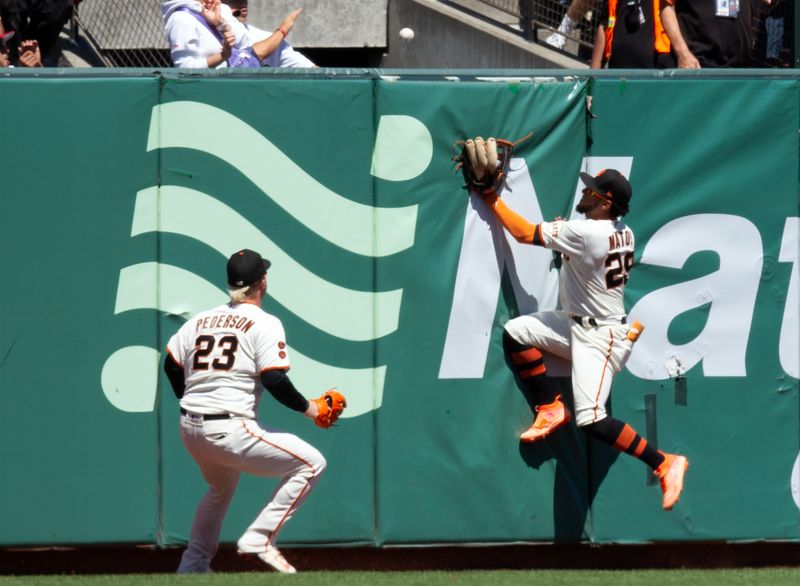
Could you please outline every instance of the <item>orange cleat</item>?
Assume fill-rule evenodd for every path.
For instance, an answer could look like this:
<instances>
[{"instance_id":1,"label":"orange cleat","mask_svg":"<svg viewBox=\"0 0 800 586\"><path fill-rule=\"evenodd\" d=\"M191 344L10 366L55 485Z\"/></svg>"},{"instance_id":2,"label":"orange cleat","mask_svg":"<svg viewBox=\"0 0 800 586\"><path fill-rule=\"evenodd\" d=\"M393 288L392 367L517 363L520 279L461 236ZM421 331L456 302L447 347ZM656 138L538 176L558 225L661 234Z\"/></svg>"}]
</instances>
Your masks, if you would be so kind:
<instances>
[{"instance_id":1,"label":"orange cleat","mask_svg":"<svg viewBox=\"0 0 800 586\"><path fill-rule=\"evenodd\" d=\"M664 510L671 510L678 501L683 490L684 476L689 464L688 460L683 456L672 454L663 453L665 459L654 472L660 478L660 483L663 494L663 499L662 506Z\"/></svg>"},{"instance_id":2,"label":"orange cleat","mask_svg":"<svg viewBox=\"0 0 800 586\"><path fill-rule=\"evenodd\" d=\"M543 439L562 426L570 421L571 415L569 411L561 400L561 396L559 394L552 403L542 405L536 408L537 414L534 422L531 427L520 435L520 440L524 442L535 442Z\"/></svg>"}]
</instances>

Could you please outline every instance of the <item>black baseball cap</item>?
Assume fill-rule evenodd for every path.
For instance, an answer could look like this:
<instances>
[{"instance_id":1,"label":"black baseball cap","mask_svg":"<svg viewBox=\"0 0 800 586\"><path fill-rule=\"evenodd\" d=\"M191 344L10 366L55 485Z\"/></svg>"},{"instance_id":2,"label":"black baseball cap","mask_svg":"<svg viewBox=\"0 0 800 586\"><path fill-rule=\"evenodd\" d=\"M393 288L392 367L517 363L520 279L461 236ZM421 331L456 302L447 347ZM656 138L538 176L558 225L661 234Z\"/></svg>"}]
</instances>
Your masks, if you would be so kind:
<instances>
[{"instance_id":1,"label":"black baseball cap","mask_svg":"<svg viewBox=\"0 0 800 586\"><path fill-rule=\"evenodd\" d=\"M264 275L271 265L270 261L262 258L260 254L254 251L247 249L242 249L231 256L228 261L227 266L227 270L228 284L233 287L242 287L251 285L259 281Z\"/></svg>"},{"instance_id":2,"label":"black baseball cap","mask_svg":"<svg viewBox=\"0 0 800 586\"><path fill-rule=\"evenodd\" d=\"M580 176L583 183L592 190L601 195L606 197L624 211L627 212L630 200L632 196L632 188L629 182L618 170L612 169L605 169L600 171L595 177L581 171Z\"/></svg>"}]
</instances>

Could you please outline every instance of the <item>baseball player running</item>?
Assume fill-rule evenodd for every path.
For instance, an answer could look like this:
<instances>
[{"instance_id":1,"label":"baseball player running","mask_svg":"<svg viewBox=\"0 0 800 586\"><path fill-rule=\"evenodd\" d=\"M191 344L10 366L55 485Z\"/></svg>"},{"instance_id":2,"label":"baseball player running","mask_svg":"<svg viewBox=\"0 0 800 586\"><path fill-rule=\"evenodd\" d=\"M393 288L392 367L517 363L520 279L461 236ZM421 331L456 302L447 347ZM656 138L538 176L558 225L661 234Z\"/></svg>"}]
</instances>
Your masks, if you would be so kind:
<instances>
[{"instance_id":1,"label":"baseball player running","mask_svg":"<svg viewBox=\"0 0 800 586\"><path fill-rule=\"evenodd\" d=\"M561 254L563 263L560 273L559 294L561 310L540 312L511 319L505 326L503 341L509 364L537 406L534 423L519 438L526 443L544 439L570 420L571 414L561 398L546 383L546 371L542 353L547 352L571 361L576 424L589 435L619 450L637 457L653 469L660 480L664 510L670 510L680 498L688 462L684 456L669 454L656 450L629 425L608 415L605 406L609 397L613 377L623 368L642 329L639 323L628 324L623 302L623 291L634 261L634 236L632 230L619 219L628 213L632 190L627 179L617 170L607 169L594 176L582 172L580 176L585 186L576 210L587 219L567 221L560 219L533 225L507 207L494 189L484 190L482 197L498 219L517 241L551 249Z\"/></svg>"},{"instance_id":2,"label":"baseball player running","mask_svg":"<svg viewBox=\"0 0 800 586\"><path fill-rule=\"evenodd\" d=\"M271 499L238 540L238 553L255 555L270 567L282 573L296 573L275 545L279 531L304 502L326 468L326 460L318 450L294 435L259 425L255 419L263 386L282 404L313 419L318 426L326 428L333 424L346 405L344 397L332 390L318 399L307 400L295 389L285 372L291 368L281 321L259 308L267 292L267 270L271 263L252 250L242 250L229 257L227 268L230 302L201 313L187 321L168 342L164 368L180 404L180 435L187 449L198 465L209 487L197 508L188 546L181 559L178 573L207 573L218 548L221 526L241 473L282 478Z\"/></svg>"}]
</instances>

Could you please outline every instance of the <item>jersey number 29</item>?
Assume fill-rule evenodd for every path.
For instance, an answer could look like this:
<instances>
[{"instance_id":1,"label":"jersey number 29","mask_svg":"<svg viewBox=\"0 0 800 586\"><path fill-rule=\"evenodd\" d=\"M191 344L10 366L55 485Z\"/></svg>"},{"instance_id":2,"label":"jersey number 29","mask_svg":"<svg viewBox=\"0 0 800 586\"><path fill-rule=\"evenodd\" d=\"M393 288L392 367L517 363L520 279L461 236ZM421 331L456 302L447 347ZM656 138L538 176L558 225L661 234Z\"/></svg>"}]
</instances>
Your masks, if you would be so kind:
<instances>
[{"instance_id":1,"label":"jersey number 29","mask_svg":"<svg viewBox=\"0 0 800 586\"><path fill-rule=\"evenodd\" d=\"M634 257L633 252L618 252L610 254L606 259L605 266L608 269L605 277L607 289L615 288L625 284L628 280L630 271L634 262Z\"/></svg>"},{"instance_id":2,"label":"jersey number 29","mask_svg":"<svg viewBox=\"0 0 800 586\"><path fill-rule=\"evenodd\" d=\"M210 368L217 370L227 370L231 369L235 361L235 353L238 349L238 338L234 335L227 335L222 337L218 340L213 335L199 335L195 342L195 353L193 365L194 370L206 370ZM209 363L208 361L215 347L219 350L218 355Z\"/></svg>"}]
</instances>

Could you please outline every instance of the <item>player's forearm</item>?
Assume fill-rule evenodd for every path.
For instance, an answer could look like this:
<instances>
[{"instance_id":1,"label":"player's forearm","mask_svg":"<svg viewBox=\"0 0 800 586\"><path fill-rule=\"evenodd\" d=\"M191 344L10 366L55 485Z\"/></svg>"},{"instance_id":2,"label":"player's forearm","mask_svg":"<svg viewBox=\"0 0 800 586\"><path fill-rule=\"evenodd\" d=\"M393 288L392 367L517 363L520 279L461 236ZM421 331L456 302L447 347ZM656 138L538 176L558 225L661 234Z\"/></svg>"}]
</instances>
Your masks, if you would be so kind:
<instances>
[{"instance_id":1,"label":"player's forearm","mask_svg":"<svg viewBox=\"0 0 800 586\"><path fill-rule=\"evenodd\" d=\"M537 232L540 230L540 226L529 222L524 218L509 208L501 198L495 198L493 202L487 201L496 217L504 227L518 242L530 244L538 244L536 237Z\"/></svg>"},{"instance_id":2,"label":"player's forearm","mask_svg":"<svg viewBox=\"0 0 800 586\"><path fill-rule=\"evenodd\" d=\"M300 394L284 371L280 370L273 370L261 373L261 380L263 385L275 399L285 406L295 411L304 413L308 411L309 407L309 401Z\"/></svg>"}]
</instances>

